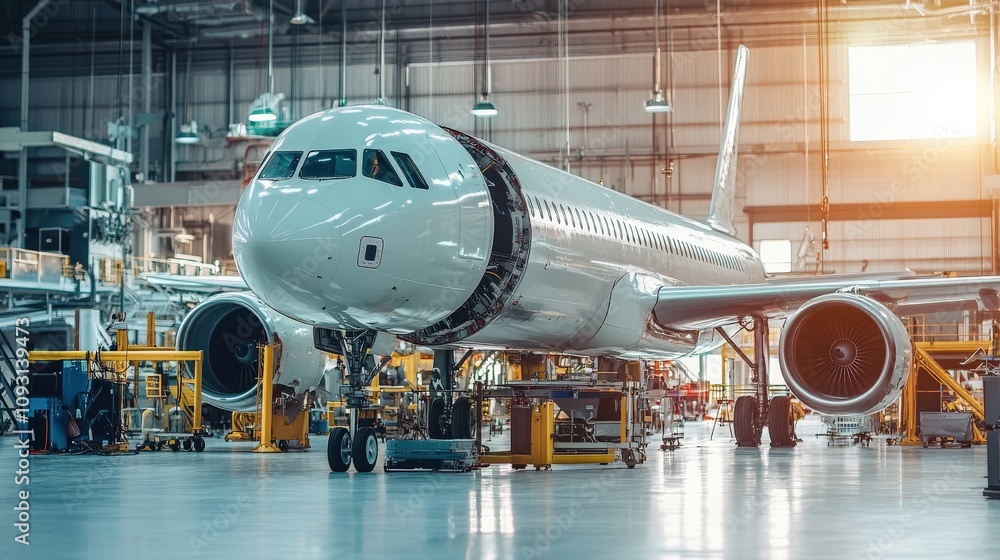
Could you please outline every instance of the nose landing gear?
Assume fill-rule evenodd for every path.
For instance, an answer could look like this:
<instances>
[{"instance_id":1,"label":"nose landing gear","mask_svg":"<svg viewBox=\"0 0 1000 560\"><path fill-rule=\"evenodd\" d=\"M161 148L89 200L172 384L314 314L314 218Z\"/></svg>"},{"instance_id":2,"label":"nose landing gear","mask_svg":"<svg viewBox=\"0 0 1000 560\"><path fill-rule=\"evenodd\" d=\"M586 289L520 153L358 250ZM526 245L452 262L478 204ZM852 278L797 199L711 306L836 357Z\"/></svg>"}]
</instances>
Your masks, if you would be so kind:
<instances>
[{"instance_id":1,"label":"nose landing gear","mask_svg":"<svg viewBox=\"0 0 1000 560\"><path fill-rule=\"evenodd\" d=\"M327 452L329 466L333 472L347 472L352 462L357 472L371 472L375 467L378 457L378 444L374 427L366 425L359 425L359 417L364 409L370 408L372 403L367 390L373 379L390 361L387 355L377 365L372 350L379 341L377 332L371 330L357 331L335 331L330 329L314 328L314 344L317 349L342 356L346 361L346 383L341 394L350 412L350 429L338 427L332 429L329 436Z\"/></svg>"}]
</instances>

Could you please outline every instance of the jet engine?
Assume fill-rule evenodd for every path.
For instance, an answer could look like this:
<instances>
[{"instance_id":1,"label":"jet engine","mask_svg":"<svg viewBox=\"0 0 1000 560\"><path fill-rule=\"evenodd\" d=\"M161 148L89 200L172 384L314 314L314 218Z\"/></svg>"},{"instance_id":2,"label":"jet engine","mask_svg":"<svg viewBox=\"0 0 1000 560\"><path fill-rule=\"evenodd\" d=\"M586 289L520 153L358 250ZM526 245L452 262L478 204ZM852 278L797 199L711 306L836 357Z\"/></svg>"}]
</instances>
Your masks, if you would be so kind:
<instances>
[{"instance_id":1,"label":"jet engine","mask_svg":"<svg viewBox=\"0 0 1000 560\"><path fill-rule=\"evenodd\" d=\"M218 294L204 301L188 313L178 329L176 342L177 350L203 350L202 395L204 402L226 410L239 411L254 411L259 369L257 345L266 343L281 344L281 349L275 351L274 378L272 382L298 394L314 388L322 383L327 357L313 346L312 327L285 317L272 310L250 292Z\"/></svg>"},{"instance_id":2,"label":"jet engine","mask_svg":"<svg viewBox=\"0 0 1000 560\"><path fill-rule=\"evenodd\" d=\"M892 403L902 390L910 370L911 346L908 333L899 318L878 301L864 296L847 293L836 293L815 298L796 311L785 323L779 345L779 362L790 389L806 406L821 413L835 415L870 414L880 410Z\"/></svg>"}]
</instances>

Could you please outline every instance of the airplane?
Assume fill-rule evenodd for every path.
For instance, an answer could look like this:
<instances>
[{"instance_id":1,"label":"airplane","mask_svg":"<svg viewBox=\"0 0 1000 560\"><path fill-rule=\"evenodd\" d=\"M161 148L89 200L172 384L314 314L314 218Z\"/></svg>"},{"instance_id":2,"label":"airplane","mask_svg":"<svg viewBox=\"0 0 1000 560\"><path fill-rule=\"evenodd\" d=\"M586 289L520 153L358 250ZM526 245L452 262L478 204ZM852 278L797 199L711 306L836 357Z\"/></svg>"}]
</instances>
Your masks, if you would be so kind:
<instances>
[{"instance_id":1,"label":"airplane","mask_svg":"<svg viewBox=\"0 0 1000 560\"><path fill-rule=\"evenodd\" d=\"M970 307L988 311L1000 310L1000 277L946 278L899 273L768 279L758 253L735 237L734 219L739 121L749 50L739 46L708 216L704 222L685 217L396 108L385 106L349 106L320 111L293 124L277 138L236 208L233 236L235 261L244 281L259 300L282 316L312 328L314 348L346 356L352 390L347 395L348 407L365 407L364 383L378 367L370 355L383 355L396 339L433 348L511 349L633 359L669 359L709 351L729 341L751 368L757 394L737 399L734 412L737 445L758 446L766 424L773 445L795 445L788 397L767 398L768 322L785 318L779 345L779 362L791 392L809 408L825 414L869 414L887 407L903 389L910 367L911 343L900 317L919 312ZM353 426L349 433L331 434L328 452L332 470L347 471L353 444L374 436ZM754 332L755 358L748 358L731 339L740 329ZM357 470L371 470L375 461L357 460Z\"/></svg>"}]
</instances>

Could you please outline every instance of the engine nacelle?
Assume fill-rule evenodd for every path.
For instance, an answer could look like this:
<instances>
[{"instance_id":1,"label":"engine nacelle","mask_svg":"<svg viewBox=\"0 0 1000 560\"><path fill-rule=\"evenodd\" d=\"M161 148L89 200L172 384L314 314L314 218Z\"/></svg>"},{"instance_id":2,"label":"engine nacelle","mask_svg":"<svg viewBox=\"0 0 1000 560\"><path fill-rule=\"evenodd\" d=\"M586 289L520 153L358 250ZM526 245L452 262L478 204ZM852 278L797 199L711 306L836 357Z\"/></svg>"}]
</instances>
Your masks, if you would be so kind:
<instances>
[{"instance_id":1,"label":"engine nacelle","mask_svg":"<svg viewBox=\"0 0 1000 560\"><path fill-rule=\"evenodd\" d=\"M908 333L899 318L882 304L868 297L846 293L836 293L815 298L804 305L785 322L779 345L779 361L787 383L793 393L808 407L821 413L835 415L870 414L883 409L894 401L901 392L909 374L911 361L911 345Z\"/></svg>"},{"instance_id":2,"label":"engine nacelle","mask_svg":"<svg viewBox=\"0 0 1000 560\"><path fill-rule=\"evenodd\" d=\"M257 344L280 342L282 350L276 351L273 384L284 386L298 394L314 388L322 383L327 357L313 346L312 327L285 317L272 310L250 292L218 294L204 301L188 313L178 329L176 344L178 350L203 350L202 397L204 402L226 410L239 411L254 411L259 374Z\"/></svg>"}]
</instances>

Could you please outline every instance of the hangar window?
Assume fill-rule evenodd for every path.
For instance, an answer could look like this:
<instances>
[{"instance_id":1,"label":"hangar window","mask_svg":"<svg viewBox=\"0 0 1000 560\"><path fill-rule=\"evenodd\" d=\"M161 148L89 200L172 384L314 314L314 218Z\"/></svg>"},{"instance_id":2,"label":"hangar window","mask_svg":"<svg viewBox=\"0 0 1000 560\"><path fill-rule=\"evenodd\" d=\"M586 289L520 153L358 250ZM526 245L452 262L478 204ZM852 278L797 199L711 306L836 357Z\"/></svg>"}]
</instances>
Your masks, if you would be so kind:
<instances>
[{"instance_id":1,"label":"hangar window","mask_svg":"<svg viewBox=\"0 0 1000 560\"><path fill-rule=\"evenodd\" d=\"M602 221L602 231L605 235L609 235L610 227L608 223L607 218L602 215L600 217Z\"/></svg>"},{"instance_id":2,"label":"hangar window","mask_svg":"<svg viewBox=\"0 0 1000 560\"><path fill-rule=\"evenodd\" d=\"M272 153L267 162L263 167L258 179L274 180L285 179L292 177L302 155L302 151L282 151Z\"/></svg>"},{"instance_id":3,"label":"hangar window","mask_svg":"<svg viewBox=\"0 0 1000 560\"><path fill-rule=\"evenodd\" d=\"M356 176L357 168L357 150L351 149L349 150L322 150L309 152L299 173L299 178L310 180L322 180L350 178Z\"/></svg>"},{"instance_id":4,"label":"hangar window","mask_svg":"<svg viewBox=\"0 0 1000 560\"><path fill-rule=\"evenodd\" d=\"M363 169L363 175L392 185L401 187L403 184L385 154L380 150L365 149L363 153L364 160Z\"/></svg>"},{"instance_id":5,"label":"hangar window","mask_svg":"<svg viewBox=\"0 0 1000 560\"><path fill-rule=\"evenodd\" d=\"M893 140L972 137L976 135L976 50L974 41L944 43L925 43L910 45L852 46L849 50L850 136L851 141Z\"/></svg>"},{"instance_id":6,"label":"hangar window","mask_svg":"<svg viewBox=\"0 0 1000 560\"><path fill-rule=\"evenodd\" d=\"M766 273L786 273L791 272L791 240L764 240L760 241L759 250L760 258Z\"/></svg>"},{"instance_id":7,"label":"hangar window","mask_svg":"<svg viewBox=\"0 0 1000 560\"><path fill-rule=\"evenodd\" d=\"M584 224L581 216L578 209L574 208L573 211L576 219L576 223L579 228L582 229L584 228Z\"/></svg>"},{"instance_id":8,"label":"hangar window","mask_svg":"<svg viewBox=\"0 0 1000 560\"><path fill-rule=\"evenodd\" d=\"M391 154L398 164L412 187L426 190L430 188L412 159L408 154L399 152L392 151Z\"/></svg>"},{"instance_id":9,"label":"hangar window","mask_svg":"<svg viewBox=\"0 0 1000 560\"><path fill-rule=\"evenodd\" d=\"M532 205L530 197L525 196L525 200L528 207L529 208L529 212L531 216L534 216L535 214L534 206Z\"/></svg>"},{"instance_id":10,"label":"hangar window","mask_svg":"<svg viewBox=\"0 0 1000 560\"><path fill-rule=\"evenodd\" d=\"M543 199L543 202L547 216L549 220L550 221L554 221L551 208L546 200Z\"/></svg>"}]
</instances>

